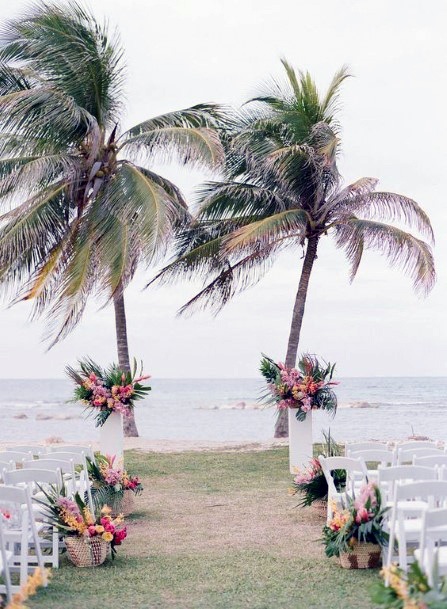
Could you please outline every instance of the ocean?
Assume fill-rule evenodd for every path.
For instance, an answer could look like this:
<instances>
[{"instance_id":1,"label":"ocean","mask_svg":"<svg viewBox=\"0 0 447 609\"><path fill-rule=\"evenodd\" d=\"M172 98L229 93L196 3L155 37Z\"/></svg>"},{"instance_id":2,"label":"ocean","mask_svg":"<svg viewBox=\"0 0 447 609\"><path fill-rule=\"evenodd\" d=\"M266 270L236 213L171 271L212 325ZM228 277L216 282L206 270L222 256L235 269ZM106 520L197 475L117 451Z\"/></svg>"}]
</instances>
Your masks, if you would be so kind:
<instances>
[{"instance_id":1,"label":"ocean","mask_svg":"<svg viewBox=\"0 0 447 609\"><path fill-rule=\"evenodd\" d=\"M208 441L235 441L248 442L265 441L272 438L276 411L258 403L264 387L262 379L151 379L152 390L146 400L137 402L136 417L140 435L149 439ZM337 388L339 407L335 419L321 412L314 413L314 442L322 437L322 432L329 429L337 441L403 439L413 434L428 436L435 440L447 440L447 377L375 378L343 378ZM92 419L86 417L81 405L69 403L72 387L69 380L4 380L0 381L0 442L41 442L54 437L66 442L95 441L99 435Z\"/></svg>"}]
</instances>

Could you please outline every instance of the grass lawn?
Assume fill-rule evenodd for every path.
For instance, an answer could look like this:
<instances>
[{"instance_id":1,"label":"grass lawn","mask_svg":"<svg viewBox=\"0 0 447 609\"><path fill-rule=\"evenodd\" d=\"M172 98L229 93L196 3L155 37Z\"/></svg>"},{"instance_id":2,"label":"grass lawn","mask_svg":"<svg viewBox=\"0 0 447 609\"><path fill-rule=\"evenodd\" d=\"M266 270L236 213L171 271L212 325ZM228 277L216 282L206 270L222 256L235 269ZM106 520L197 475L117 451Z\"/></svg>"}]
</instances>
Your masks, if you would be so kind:
<instances>
[{"instance_id":1,"label":"grass lawn","mask_svg":"<svg viewBox=\"0 0 447 609\"><path fill-rule=\"evenodd\" d=\"M165 454L146 454L135 451L126 454L126 462L129 469L143 478L145 491L137 500L138 510L128 522L128 538L120 548L117 559L95 569L76 569L63 557L60 570L55 570L50 585L28 602L29 609L98 609L104 607L108 609L238 609L374 609L368 595L372 582L378 579L377 571L349 571L341 569L336 562L325 558L319 539L323 521L310 509L295 509L296 498L288 496L289 481L287 449L281 448L262 452L220 452Z\"/></svg>"}]
</instances>

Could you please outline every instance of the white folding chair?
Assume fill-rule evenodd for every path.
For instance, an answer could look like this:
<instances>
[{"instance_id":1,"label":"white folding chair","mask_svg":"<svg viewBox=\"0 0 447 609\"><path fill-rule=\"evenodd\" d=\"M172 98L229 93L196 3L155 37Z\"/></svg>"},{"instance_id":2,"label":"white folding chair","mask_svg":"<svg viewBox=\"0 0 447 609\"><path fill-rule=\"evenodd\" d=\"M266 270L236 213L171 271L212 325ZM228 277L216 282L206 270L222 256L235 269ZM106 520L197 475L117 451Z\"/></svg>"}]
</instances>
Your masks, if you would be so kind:
<instances>
[{"instance_id":1,"label":"white folding chair","mask_svg":"<svg viewBox=\"0 0 447 609\"><path fill-rule=\"evenodd\" d=\"M367 465L373 463L378 463L380 467L392 467L395 463L395 454L389 450L379 449L363 449L365 450L354 451L350 451L349 456L355 459L362 459L367 467L367 472L369 480L377 481L378 477L378 472L377 468L371 469Z\"/></svg>"},{"instance_id":2,"label":"white folding chair","mask_svg":"<svg viewBox=\"0 0 447 609\"><path fill-rule=\"evenodd\" d=\"M416 447L414 448L398 448L397 453L397 465L402 465L406 463L413 463L413 459L416 458L426 456L437 456L445 453L440 449L435 447Z\"/></svg>"},{"instance_id":3,"label":"white folding chair","mask_svg":"<svg viewBox=\"0 0 447 609\"><path fill-rule=\"evenodd\" d=\"M447 546L441 543L447 544L447 508L439 508L435 509L429 509L424 512L422 519L422 531L420 541L420 547L414 551L414 556L427 575L430 585L433 586L433 576L435 572L439 575L447 575Z\"/></svg>"},{"instance_id":4,"label":"white folding chair","mask_svg":"<svg viewBox=\"0 0 447 609\"><path fill-rule=\"evenodd\" d=\"M28 468L4 473L4 478L5 484L13 486L27 487L33 500L40 501L32 504L34 516L43 526L40 532L44 533L46 528L50 534L51 538L51 543L41 537L41 545L42 549L50 548L50 554L43 553L44 562L51 565L56 568L59 566L59 535L58 530L47 522L47 515L44 508L40 502L45 501L45 495L41 489L46 490L52 487L57 489L59 493L63 487L62 477L60 469L54 470L47 470Z\"/></svg>"},{"instance_id":5,"label":"white folding chair","mask_svg":"<svg viewBox=\"0 0 447 609\"><path fill-rule=\"evenodd\" d=\"M91 459L95 458L94 457L94 453L93 449L91 445L86 446L70 445L53 445L48 447L48 451L51 455L51 453L58 453L60 452L65 453L69 452L70 453L78 453L83 454Z\"/></svg>"},{"instance_id":6,"label":"white folding chair","mask_svg":"<svg viewBox=\"0 0 447 609\"><path fill-rule=\"evenodd\" d=\"M3 577L4 585L0 584L0 594L6 594L7 602L11 601L12 595L12 590L10 568L10 562L13 556L12 552L7 550L6 544L3 531L4 526L2 517L0 517L0 576Z\"/></svg>"},{"instance_id":7,"label":"white folding chair","mask_svg":"<svg viewBox=\"0 0 447 609\"><path fill-rule=\"evenodd\" d=\"M76 453L66 452L54 452L46 456L47 458L52 457L73 463L73 471L76 474L74 466L77 466L81 468L78 476L73 476L73 493L78 492L84 497L86 495L90 510L94 513L94 509L91 492L91 487L85 453L83 452Z\"/></svg>"},{"instance_id":8,"label":"white folding chair","mask_svg":"<svg viewBox=\"0 0 447 609\"><path fill-rule=\"evenodd\" d=\"M3 521L3 534L7 550L13 553L10 559L10 569L20 571L20 581L18 586L12 585L12 592L18 591L25 584L29 573L37 567L42 570L42 577L46 586L46 577L43 567L43 562L38 529L35 520L28 488L22 488L3 485L0 489L0 505L3 511L9 511L9 518Z\"/></svg>"},{"instance_id":9,"label":"white folding chair","mask_svg":"<svg viewBox=\"0 0 447 609\"><path fill-rule=\"evenodd\" d=\"M357 489L362 483L367 482L367 472L365 464L359 459L354 459L346 457L325 457L321 455L318 458L328 485L328 512L327 516L328 520L333 516L332 504L334 502L338 505L342 504L349 497L354 497ZM342 470L346 472L346 487L344 491L337 490L332 474L335 470ZM359 477L357 480L356 475Z\"/></svg>"},{"instance_id":10,"label":"white folding chair","mask_svg":"<svg viewBox=\"0 0 447 609\"><path fill-rule=\"evenodd\" d=\"M422 466L431 467L436 467L447 466L447 454L441 454L443 453L439 454L426 456L417 456L417 455L413 457L413 464Z\"/></svg>"},{"instance_id":11,"label":"white folding chair","mask_svg":"<svg viewBox=\"0 0 447 609\"><path fill-rule=\"evenodd\" d=\"M391 451L389 445L385 443L377 442L359 442L355 443L345 443L345 456L350 457L352 452L356 452L366 450L390 450Z\"/></svg>"},{"instance_id":12,"label":"white folding chair","mask_svg":"<svg viewBox=\"0 0 447 609\"><path fill-rule=\"evenodd\" d=\"M447 481L433 480L427 480L403 484L397 483L394 492L394 497L390 521L390 534L387 558L387 567L391 566L395 541L398 545L398 559L400 568L406 571L408 563L408 546L419 543L422 530L422 514L427 509L443 506L447 499ZM410 511L403 506L403 502L412 502L421 501L426 503L418 513Z\"/></svg>"}]
</instances>

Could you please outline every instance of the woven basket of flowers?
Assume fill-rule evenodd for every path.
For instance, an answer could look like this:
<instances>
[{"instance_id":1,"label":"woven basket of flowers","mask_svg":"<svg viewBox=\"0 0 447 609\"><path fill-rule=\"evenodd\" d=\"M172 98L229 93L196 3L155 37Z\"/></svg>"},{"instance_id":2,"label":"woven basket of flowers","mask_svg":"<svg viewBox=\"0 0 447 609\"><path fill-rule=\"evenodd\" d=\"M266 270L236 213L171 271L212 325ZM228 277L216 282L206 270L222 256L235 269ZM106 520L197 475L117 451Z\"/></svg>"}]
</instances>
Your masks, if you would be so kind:
<instances>
[{"instance_id":1,"label":"woven basket of flowers","mask_svg":"<svg viewBox=\"0 0 447 609\"><path fill-rule=\"evenodd\" d=\"M64 539L69 559L76 567L92 567L102 565L106 559L110 545L111 544L100 537L84 537L68 536Z\"/></svg>"},{"instance_id":2,"label":"woven basket of flowers","mask_svg":"<svg viewBox=\"0 0 447 609\"><path fill-rule=\"evenodd\" d=\"M346 569L367 569L376 568L380 565L381 559L381 547L379 544L369 543L359 543L354 546L350 552L345 552L340 554L339 558L341 566Z\"/></svg>"},{"instance_id":3,"label":"woven basket of flowers","mask_svg":"<svg viewBox=\"0 0 447 609\"><path fill-rule=\"evenodd\" d=\"M388 507L382 507L381 494L379 488L373 483L369 483L362 486L355 499L348 497L344 505L338 506L334 511L332 517L323 528L323 542L325 546L325 552L328 557L338 556L341 567L347 569L357 569L376 568L380 565L382 548L388 544L389 536L384 527L384 520Z\"/></svg>"}]
</instances>

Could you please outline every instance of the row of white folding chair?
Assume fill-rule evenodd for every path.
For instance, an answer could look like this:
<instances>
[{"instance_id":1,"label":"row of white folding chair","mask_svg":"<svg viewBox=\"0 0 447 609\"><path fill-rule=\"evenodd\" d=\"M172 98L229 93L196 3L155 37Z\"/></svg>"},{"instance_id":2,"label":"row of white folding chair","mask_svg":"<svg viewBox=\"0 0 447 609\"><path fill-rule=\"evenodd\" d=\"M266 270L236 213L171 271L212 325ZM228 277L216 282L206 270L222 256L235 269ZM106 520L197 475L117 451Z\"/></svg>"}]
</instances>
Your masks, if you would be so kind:
<instances>
[{"instance_id":1,"label":"row of white folding chair","mask_svg":"<svg viewBox=\"0 0 447 609\"><path fill-rule=\"evenodd\" d=\"M23 469L38 469L59 470L62 472L63 480L68 495L72 496L78 491L83 498L86 494L88 504L92 513L94 508L92 498L90 481L85 456L83 453L64 453L52 453L35 460L23 461ZM81 469L78 477L74 466L80 466Z\"/></svg>"},{"instance_id":2,"label":"row of white folding chair","mask_svg":"<svg viewBox=\"0 0 447 609\"><path fill-rule=\"evenodd\" d=\"M0 593L5 593L10 597L12 592L18 591L25 583L30 573L37 567L42 570L42 576L46 585L44 566L38 530L28 488L21 488L16 486L0 485L0 506L2 514L9 513L7 518L2 515L2 538L3 548L0 548L2 557L2 563L6 560L6 565L3 564L5 583L0 588ZM19 585L11 585L9 574L15 571L19 572Z\"/></svg>"},{"instance_id":3,"label":"row of white folding chair","mask_svg":"<svg viewBox=\"0 0 447 609\"><path fill-rule=\"evenodd\" d=\"M60 492L63 487L61 470L29 469L24 468L12 471L5 471L3 474L5 485L15 486L23 488L27 488L33 501L32 505L34 517L41 527L39 532L43 535L40 539L42 549L50 550L44 554L44 562L56 568L59 566L59 535L57 529L48 522L48 515L44 507L40 502L45 502L45 496L43 490L47 491L53 488Z\"/></svg>"},{"instance_id":4,"label":"row of white folding chair","mask_svg":"<svg viewBox=\"0 0 447 609\"><path fill-rule=\"evenodd\" d=\"M422 530L419 547L414 551L414 557L419 563L422 569L428 576L429 583L433 588L434 582L434 574L442 576L447 574L447 508L440 508L428 509L423 513L422 520Z\"/></svg>"},{"instance_id":5,"label":"row of white folding chair","mask_svg":"<svg viewBox=\"0 0 447 609\"><path fill-rule=\"evenodd\" d=\"M17 462L21 462L24 458L28 459L33 457L37 457L48 454L60 452L83 453L90 458L94 458L94 452L91 445L82 446L74 445L15 445L9 447L0 453L0 460L3 460L1 454L13 454L17 461Z\"/></svg>"},{"instance_id":6,"label":"row of white folding chair","mask_svg":"<svg viewBox=\"0 0 447 609\"><path fill-rule=\"evenodd\" d=\"M389 523L389 532L390 536L387 557L387 566L392 565L394 548L396 541L398 545L398 560L400 568L406 571L408 564L408 548L418 544L422 533L422 515L426 509L447 506L447 481L441 480L422 480L414 482L395 484L393 501ZM415 502L420 506L416 509ZM404 504L414 504L409 506Z\"/></svg>"}]
</instances>

